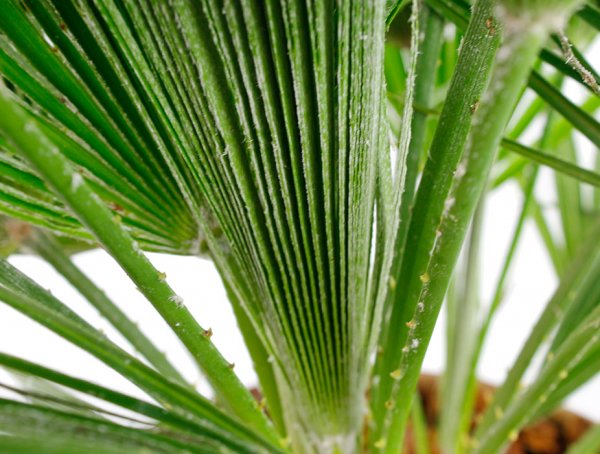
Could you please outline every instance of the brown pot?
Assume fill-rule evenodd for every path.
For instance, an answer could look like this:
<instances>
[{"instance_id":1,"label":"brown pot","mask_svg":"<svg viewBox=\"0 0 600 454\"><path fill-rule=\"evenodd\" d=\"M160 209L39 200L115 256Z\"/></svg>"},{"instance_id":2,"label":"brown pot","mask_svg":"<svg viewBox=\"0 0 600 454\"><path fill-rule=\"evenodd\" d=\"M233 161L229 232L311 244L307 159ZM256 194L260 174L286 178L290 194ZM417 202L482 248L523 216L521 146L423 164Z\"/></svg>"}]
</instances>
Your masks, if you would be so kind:
<instances>
[{"instance_id":1,"label":"brown pot","mask_svg":"<svg viewBox=\"0 0 600 454\"><path fill-rule=\"evenodd\" d=\"M581 437L593 425L590 421L566 410L557 410L548 417L525 428L519 433L518 437L507 449L506 454L560 454L566 452L568 446ZM431 375L423 374L419 382L419 389L428 426L429 441L433 454L442 454L436 446L438 416L439 418L439 377ZM475 404L475 418L483 412L490 401L495 388L486 384L479 384ZM409 429L406 440L406 451L410 454L415 453L411 430Z\"/></svg>"}]
</instances>

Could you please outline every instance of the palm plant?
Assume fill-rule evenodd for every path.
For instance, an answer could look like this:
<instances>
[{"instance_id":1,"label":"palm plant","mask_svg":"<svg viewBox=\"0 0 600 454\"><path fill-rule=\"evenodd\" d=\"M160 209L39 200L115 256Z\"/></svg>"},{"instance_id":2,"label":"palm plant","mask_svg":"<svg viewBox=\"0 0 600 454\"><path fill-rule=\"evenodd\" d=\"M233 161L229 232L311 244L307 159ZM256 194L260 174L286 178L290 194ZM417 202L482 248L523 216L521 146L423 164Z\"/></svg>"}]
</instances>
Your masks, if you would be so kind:
<instances>
[{"instance_id":1,"label":"palm plant","mask_svg":"<svg viewBox=\"0 0 600 454\"><path fill-rule=\"evenodd\" d=\"M423 0L385 2L381 0L199 0L3 0L0 17L0 210L5 213L2 255L20 251L37 254L52 265L118 330L143 359L132 355L4 259L0 259L0 300L91 354L144 391L143 400L3 352L1 366L36 379L36 388L10 388L22 399L0 399L0 451L5 452L343 452L401 452L409 419L417 429L424 423L414 393L427 347L444 299L448 301L448 364L444 380L439 444L446 453L497 453L525 426L549 412L600 370L600 169L583 168L576 152L575 133L600 146L598 76L584 55L600 26L599 4L591 0ZM470 431L478 361L488 328L499 305L526 219L533 218L561 282L474 431ZM190 314L188 306L146 257L144 251L200 256L215 262L257 372L264 401L258 403L211 340L211 333ZM199 394L158 347L159 342L137 327L75 264L69 255L96 246L108 251L179 338L214 389L214 400ZM482 209L486 195L507 182L518 182L524 201L493 300L481 310L477 276ZM539 165L554 169L560 220L555 226L534 192ZM585 98L578 106L563 94L566 79L584 86ZM534 380L524 388L519 385L535 354L546 357ZM596 428L572 451L593 453L600 448L600 437ZM541 136L525 142L524 131L542 121ZM91 405L90 396L120 408ZM431 449L421 437L420 453Z\"/></svg>"}]
</instances>

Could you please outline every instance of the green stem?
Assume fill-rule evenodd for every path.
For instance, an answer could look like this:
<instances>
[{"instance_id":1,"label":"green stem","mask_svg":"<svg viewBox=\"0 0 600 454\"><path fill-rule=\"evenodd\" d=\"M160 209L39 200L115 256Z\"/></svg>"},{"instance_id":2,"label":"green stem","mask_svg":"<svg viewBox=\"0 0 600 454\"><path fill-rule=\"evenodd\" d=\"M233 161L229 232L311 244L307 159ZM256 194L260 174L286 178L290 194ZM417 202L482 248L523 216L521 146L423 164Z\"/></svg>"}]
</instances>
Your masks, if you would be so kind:
<instances>
[{"instance_id":1,"label":"green stem","mask_svg":"<svg viewBox=\"0 0 600 454\"><path fill-rule=\"evenodd\" d=\"M108 298L104 292L100 289L76 266L68 255L63 250L54 238L38 230L29 242L29 246L60 273L81 295L101 313L122 336L162 374L182 384L186 383L181 375L165 356L145 335L134 322L133 322Z\"/></svg>"},{"instance_id":2,"label":"green stem","mask_svg":"<svg viewBox=\"0 0 600 454\"><path fill-rule=\"evenodd\" d=\"M407 293L413 266L419 256L423 261L428 255L432 244L435 240L439 214L444 208L443 201L450 188L452 177L468 135L472 118L472 107L480 97L486 85L499 38L486 25L486 21L493 14L494 0L481 0L476 3L473 18L465 36L456 71L439 122L416 198L400 273L396 276L398 292L392 307L390 317L382 332L380 343L384 348L377 362L375 376L379 381L375 390L381 396L380 401L388 401L387 409L379 404L375 415L376 429L375 446L385 448L387 452L398 452L402 443L404 428L409 409L413 386L402 390L398 387L399 361L408 330L407 324L417 303L411 293ZM390 427L393 419L396 427Z\"/></svg>"},{"instance_id":3,"label":"green stem","mask_svg":"<svg viewBox=\"0 0 600 454\"><path fill-rule=\"evenodd\" d=\"M398 366L398 379L393 398L396 405L390 410L389 421L387 452L391 453L399 451L412 395L409 391L416 386L422 362L468 226L476 206L483 192L491 166L506 125L527 81L531 68L548 33L550 26L535 16L512 15L503 9L501 20L504 26L504 43L498 54L489 86L481 103L475 103L473 110L475 115L461 163L455 169L451 190L442 195L441 207L433 207L430 219L435 226L434 235L422 238L415 262L408 275L408 300L405 304L407 318L397 320L397 327L406 321L408 329L406 341L402 343L402 354ZM489 33L496 29L488 10L488 15L480 19ZM523 17L529 17L530 23L522 24ZM477 21L477 9L472 17Z\"/></svg>"},{"instance_id":4,"label":"green stem","mask_svg":"<svg viewBox=\"0 0 600 454\"><path fill-rule=\"evenodd\" d=\"M234 373L229 363L225 360L182 302L181 298L170 287L139 248L137 243L83 180L57 148L45 137L36 123L11 99L7 89L1 88L0 93L0 113L3 119L1 126L2 130L23 156L27 158L49 185L59 194L80 220L96 237L121 266L188 349L220 397L237 416L272 441L277 441L277 436L273 428L250 393Z\"/></svg>"},{"instance_id":5,"label":"green stem","mask_svg":"<svg viewBox=\"0 0 600 454\"><path fill-rule=\"evenodd\" d=\"M477 319L480 303L479 287L481 272L480 256L483 225L483 217L485 209L485 198L482 198L473 220L465 253L464 271L456 274L459 281L455 284L460 290L455 298L454 304L448 304L448 323L453 322L452 326L447 329L455 335L448 344L446 366L442 390L442 406L440 416L440 445L444 452L460 452L459 447L461 430L470 419L470 414L466 407L469 397L468 393L469 389L468 385L473 359L477 353Z\"/></svg>"},{"instance_id":6,"label":"green stem","mask_svg":"<svg viewBox=\"0 0 600 454\"><path fill-rule=\"evenodd\" d=\"M436 69L441 49L444 20L440 16L425 5L420 12L419 22L424 24L424 38L420 43L416 71L417 76L414 87L414 104L429 108L435 86ZM399 272L398 268L401 262L401 258L405 245L415 192L415 187L419 171L419 162L424 152L426 127L429 113L419 112L415 109L413 115L411 127L411 139L406 160L406 174L400 207L400 223L398 227L395 250L400 251L394 259L392 275L397 276ZM385 409L385 400L389 397L383 393L377 392L382 388L374 387L371 402L372 408L377 420L382 420ZM395 297L395 289L390 289L388 293L384 307L390 307ZM375 375L381 372L376 369ZM386 339L383 335L380 339Z\"/></svg>"},{"instance_id":7,"label":"green stem","mask_svg":"<svg viewBox=\"0 0 600 454\"><path fill-rule=\"evenodd\" d=\"M533 148L525 146L517 142L507 139L503 139L502 146L506 149L519 154L533 161L551 168L562 174L566 175L580 182L586 183L596 187L600 187L600 174L588 170L571 163L564 159L561 159Z\"/></svg>"},{"instance_id":8,"label":"green stem","mask_svg":"<svg viewBox=\"0 0 600 454\"><path fill-rule=\"evenodd\" d=\"M414 105L424 107L425 111L415 108L412 120L411 140L406 161L406 175L401 204L401 223L397 239L397 247L401 252L399 256L399 264L404 248L415 194L417 178L419 173L419 164L424 151L428 118L431 114L432 108L431 104L435 87L436 70L441 49L444 23L443 19L429 7L424 6L421 11L420 23L424 23L424 38L420 44L416 70L417 75L414 88ZM390 292L389 300L393 299L394 292Z\"/></svg>"},{"instance_id":9,"label":"green stem","mask_svg":"<svg viewBox=\"0 0 600 454\"><path fill-rule=\"evenodd\" d=\"M583 109L567 99L562 93L542 77L539 73L534 71L529 78L529 85L535 92L551 106L555 109L578 130L597 146L600 146L600 123L591 116L586 113Z\"/></svg>"},{"instance_id":10,"label":"green stem","mask_svg":"<svg viewBox=\"0 0 600 454\"><path fill-rule=\"evenodd\" d=\"M468 433L476 396L477 384L476 370L489 328L496 312L502 301L505 289L505 285L521 236L525 222L531 210L532 203L534 199L534 190L538 173L538 165L532 165L529 174L526 175L526 181L522 183L523 189L523 203L501 271L496 284L491 304L477 333L476 349L471 359L469 374L466 384L466 396L464 400L462 409L463 421L461 428L460 440L468 441ZM541 139L543 144L549 130L548 124ZM460 447L459 453L463 453L467 446L463 443Z\"/></svg>"},{"instance_id":11,"label":"green stem","mask_svg":"<svg viewBox=\"0 0 600 454\"><path fill-rule=\"evenodd\" d=\"M468 397L469 405L474 403L477 382L476 377L476 369L485 340L494 315L501 303L504 295L505 285L519 242L524 225L531 207L534 189L537 178L538 169L536 165L528 177L523 189L524 199L522 207L500 274L495 287L495 291L491 303L484 320L477 334L477 347L472 359L470 367L470 376L467 393Z\"/></svg>"}]
</instances>

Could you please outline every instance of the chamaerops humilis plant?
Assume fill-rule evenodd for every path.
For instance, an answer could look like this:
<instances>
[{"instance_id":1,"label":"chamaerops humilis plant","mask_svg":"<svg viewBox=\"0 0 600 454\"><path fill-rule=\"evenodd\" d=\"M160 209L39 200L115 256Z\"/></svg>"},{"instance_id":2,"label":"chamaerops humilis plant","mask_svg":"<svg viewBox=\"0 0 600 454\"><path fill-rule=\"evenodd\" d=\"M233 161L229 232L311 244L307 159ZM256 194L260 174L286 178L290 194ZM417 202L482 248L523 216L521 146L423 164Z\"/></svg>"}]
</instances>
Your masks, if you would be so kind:
<instances>
[{"instance_id":1,"label":"chamaerops humilis plant","mask_svg":"<svg viewBox=\"0 0 600 454\"><path fill-rule=\"evenodd\" d=\"M600 131L595 115L600 105L598 78L587 51L600 30L600 7L593 0L0 0L0 231L0 301L97 358L141 390L142 399L78 377L76 364L68 374L11 354L11 345L0 345L0 366L13 372L17 385L0 384L7 394L0 401L0 452L115 453L227 452L242 453L436 453L490 454L503 452L522 427L543 417L600 370ZM473 426L476 369L491 321L501 303L526 221L536 227L560 282L504 380ZM218 269L258 376L261 400L253 396L211 338L212 331L190 313L194 300L184 301L145 255L147 251L203 257ZM181 341L214 391L210 397L199 393L161 349L160 340L141 328L90 279L95 270L78 268L71 255L98 247L110 254ZM507 183L521 190L522 204L491 301L481 301L479 264L482 217L486 196ZM447 304L447 368L441 380L439 424L435 446L427 439L422 403L415 393L425 353L444 300ZM7 259L13 253L34 254L50 264L123 336L117 339L103 333L64 301L29 278ZM539 170L551 168L557 206L548 208L535 191ZM600 431L596 427L570 449L572 453L600 453ZM578 147L583 141L594 146L595 169L582 162ZM527 386L521 383L534 358L544 357ZM566 95L568 83L583 93L577 103Z\"/></svg>"}]
</instances>

